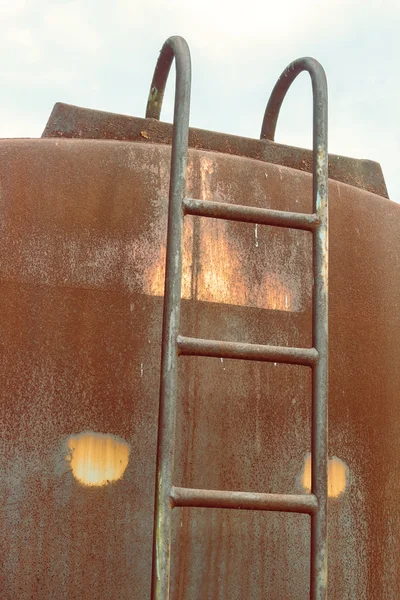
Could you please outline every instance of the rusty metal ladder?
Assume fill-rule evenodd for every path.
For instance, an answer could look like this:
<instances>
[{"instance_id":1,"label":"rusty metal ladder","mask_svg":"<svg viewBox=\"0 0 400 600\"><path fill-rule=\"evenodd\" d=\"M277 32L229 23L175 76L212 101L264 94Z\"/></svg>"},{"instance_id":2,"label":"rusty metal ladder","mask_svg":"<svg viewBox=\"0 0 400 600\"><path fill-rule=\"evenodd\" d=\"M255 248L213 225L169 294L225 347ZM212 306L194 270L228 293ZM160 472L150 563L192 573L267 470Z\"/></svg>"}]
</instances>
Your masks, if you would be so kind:
<instances>
[{"instance_id":1,"label":"rusty metal ladder","mask_svg":"<svg viewBox=\"0 0 400 600\"><path fill-rule=\"evenodd\" d=\"M313 94L313 214L303 214L213 202L186 198L186 174L188 143L191 76L190 52L185 40L179 37L171 37L165 43L161 51L152 82L146 114L147 118L159 119L166 82L174 57L176 65L176 83L170 181L163 325L154 527L151 600L170 600L171 529L172 511L174 507L204 507L305 513L311 515L311 548L310 599L321 600L327 598L327 405L328 383L328 214L327 89L325 73L318 62L310 58L299 59L289 65L278 80L267 105L260 138L273 140L281 104L291 84L300 72L307 71L311 75ZM178 358L183 355L202 356L273 362L307 366L312 369L312 475L311 494L291 495L180 488L173 485L176 407L178 386ZM182 337L179 333L181 296L183 223L185 214L312 231L313 237L313 348L280 347Z\"/></svg>"}]
</instances>

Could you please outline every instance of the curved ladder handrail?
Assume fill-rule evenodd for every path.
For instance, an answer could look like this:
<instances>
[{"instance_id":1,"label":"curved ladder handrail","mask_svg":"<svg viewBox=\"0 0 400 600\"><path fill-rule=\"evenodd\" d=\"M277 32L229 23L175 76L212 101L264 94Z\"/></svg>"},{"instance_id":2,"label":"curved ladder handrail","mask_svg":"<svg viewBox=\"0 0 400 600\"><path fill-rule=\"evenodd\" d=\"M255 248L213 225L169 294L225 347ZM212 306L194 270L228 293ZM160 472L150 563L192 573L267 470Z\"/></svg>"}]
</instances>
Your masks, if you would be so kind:
<instances>
[{"instance_id":1,"label":"curved ladder handrail","mask_svg":"<svg viewBox=\"0 0 400 600\"><path fill-rule=\"evenodd\" d=\"M314 234L313 249L314 271L317 275L314 279L313 306L313 345L319 353L319 361L313 370L312 451L312 493L318 498L318 509L312 517L310 587L312 600L325 600L327 595L327 444L328 344L328 165L327 134L328 123L327 107L328 99L326 75L320 63L312 58L300 58L289 65L279 78L272 92L265 111L260 138L274 141L277 122L282 103L288 90L295 79L301 72L307 71L311 77L313 94L313 211L317 216L319 224Z\"/></svg>"},{"instance_id":2,"label":"curved ladder handrail","mask_svg":"<svg viewBox=\"0 0 400 600\"><path fill-rule=\"evenodd\" d=\"M159 415L157 453L157 467L155 497L155 509L151 598L155 600L162 600L169 598L170 578L171 518L171 498L175 428L175 405L177 382L177 342L180 320L181 279L182 255L183 212L182 207L186 192L186 173L188 145L191 80L191 65L190 52L186 42L182 37L175 36L168 39L163 45L153 76L145 117L159 119L166 82L174 57L176 68L176 82L172 141L168 215L168 224L162 342Z\"/></svg>"},{"instance_id":3,"label":"curved ladder handrail","mask_svg":"<svg viewBox=\"0 0 400 600\"><path fill-rule=\"evenodd\" d=\"M151 118L159 120L167 81L174 57L176 60L176 98L185 113L185 104L188 114L190 107L191 67L190 51L186 41L181 36L171 36L164 44L160 52L159 58L157 62L152 81L146 109L145 118ZM176 121L176 113L173 120Z\"/></svg>"}]
</instances>

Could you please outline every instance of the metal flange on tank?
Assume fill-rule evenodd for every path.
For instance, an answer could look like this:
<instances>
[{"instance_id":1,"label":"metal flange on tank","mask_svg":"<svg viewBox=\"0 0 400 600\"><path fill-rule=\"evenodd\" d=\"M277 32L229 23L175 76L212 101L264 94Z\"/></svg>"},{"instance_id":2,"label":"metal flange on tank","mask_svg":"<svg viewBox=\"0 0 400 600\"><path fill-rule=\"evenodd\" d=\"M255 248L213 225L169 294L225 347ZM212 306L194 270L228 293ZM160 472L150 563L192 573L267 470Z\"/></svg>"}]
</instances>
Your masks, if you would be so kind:
<instances>
[{"instance_id":1,"label":"metal flange on tank","mask_svg":"<svg viewBox=\"0 0 400 600\"><path fill-rule=\"evenodd\" d=\"M400 597L400 524L398 470L400 451L400 370L399 261L400 206L389 200L379 164L327 154L327 100L325 74L315 59L297 59L283 72L269 99L259 140L189 128L190 56L185 40L175 37L166 41L155 69L145 119L56 103L41 139L0 139L1 262L0 477L2 557L0 573L2 599L82 598L103 600L267 598L394 599ZM279 144L273 140L280 106L293 80L303 70L309 71L314 95L314 147L312 151ZM177 73L174 126L159 121L166 80L174 58Z\"/></svg>"}]
</instances>

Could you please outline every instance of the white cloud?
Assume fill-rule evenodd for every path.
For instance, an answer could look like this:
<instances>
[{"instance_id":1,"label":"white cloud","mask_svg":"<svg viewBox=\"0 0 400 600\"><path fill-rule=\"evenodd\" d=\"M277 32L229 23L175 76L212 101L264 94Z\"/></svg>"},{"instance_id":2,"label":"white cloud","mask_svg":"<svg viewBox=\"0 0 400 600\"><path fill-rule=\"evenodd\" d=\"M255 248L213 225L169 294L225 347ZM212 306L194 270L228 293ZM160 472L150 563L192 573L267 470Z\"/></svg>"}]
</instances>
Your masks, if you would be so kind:
<instances>
[{"instance_id":1,"label":"white cloud","mask_svg":"<svg viewBox=\"0 0 400 600\"><path fill-rule=\"evenodd\" d=\"M0 18L2 19L8 17L14 17L23 13L27 6L26 0L0 0Z\"/></svg>"},{"instance_id":2,"label":"white cloud","mask_svg":"<svg viewBox=\"0 0 400 600\"><path fill-rule=\"evenodd\" d=\"M4 24L0 47L5 59L0 77L4 92L0 98L0 110L9 116L7 131L12 135L12 114L31 115L32 122L38 123L57 100L142 116L152 74L162 42L173 33L183 35L190 44L193 63L193 82L191 123L195 126L250 136L258 136L268 96L279 74L290 61L299 56L312 54L326 67L330 92L330 147L334 152L351 155L363 150L363 156L382 162L391 194L400 198L400 175L393 166L400 121L397 110L400 100L397 60L400 52L399 24L400 4L397 0L328 0L322 3L315 0L270 2L263 0L249 0L240 3L236 0L154 0L150 3L142 0L70 0L57 2L48 0L0 0L0 16ZM294 85L284 104L279 121L277 139L289 143L311 145L311 100L310 81L303 75ZM172 119L173 72L166 95L163 119ZM22 120L14 123L19 136ZM27 115L25 125L31 131Z\"/></svg>"},{"instance_id":3,"label":"white cloud","mask_svg":"<svg viewBox=\"0 0 400 600\"><path fill-rule=\"evenodd\" d=\"M79 49L93 53L98 52L102 47L101 37L94 27L90 24L84 9L85 5L81 2L77 1L69 1L69 2L57 4L52 4L44 16L44 22L46 27L44 32L48 42L57 45L61 45L68 48Z\"/></svg>"}]
</instances>

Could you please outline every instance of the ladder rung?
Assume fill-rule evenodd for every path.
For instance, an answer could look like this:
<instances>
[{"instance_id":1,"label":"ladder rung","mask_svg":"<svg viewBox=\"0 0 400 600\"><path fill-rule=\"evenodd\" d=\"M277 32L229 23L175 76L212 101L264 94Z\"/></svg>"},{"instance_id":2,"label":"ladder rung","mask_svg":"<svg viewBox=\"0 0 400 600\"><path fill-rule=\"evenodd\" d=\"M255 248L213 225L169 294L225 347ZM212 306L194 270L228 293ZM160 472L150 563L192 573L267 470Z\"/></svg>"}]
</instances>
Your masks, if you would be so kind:
<instances>
[{"instance_id":1,"label":"ladder rung","mask_svg":"<svg viewBox=\"0 0 400 600\"><path fill-rule=\"evenodd\" d=\"M314 348L304 348L284 347L221 341L178 336L177 341L179 355L201 356L271 362L275 362L308 366L314 365L318 359L318 351Z\"/></svg>"},{"instance_id":2,"label":"ladder rung","mask_svg":"<svg viewBox=\"0 0 400 600\"><path fill-rule=\"evenodd\" d=\"M316 496L311 494L303 495L296 495L257 493L237 491L222 491L184 488L178 487L172 487L171 494L171 499L174 507L188 507L254 510L285 512L312 514L317 510L318 504Z\"/></svg>"},{"instance_id":3,"label":"ladder rung","mask_svg":"<svg viewBox=\"0 0 400 600\"><path fill-rule=\"evenodd\" d=\"M244 222L259 224L299 229L312 231L319 223L318 215L313 214L297 213L260 208L249 206L224 203L185 198L183 204L185 214Z\"/></svg>"}]
</instances>

